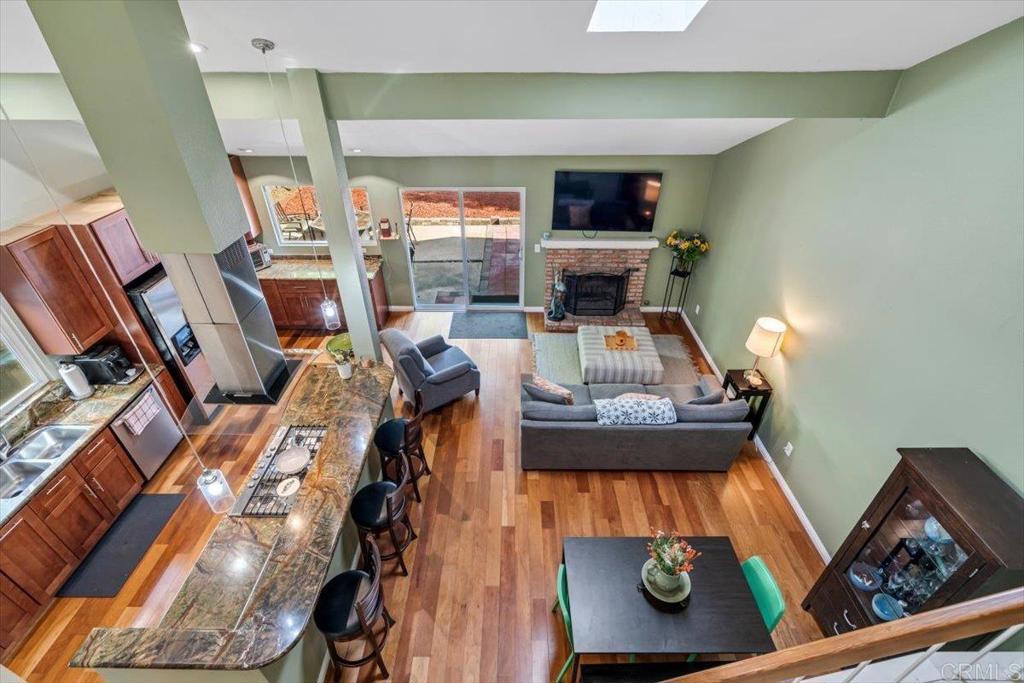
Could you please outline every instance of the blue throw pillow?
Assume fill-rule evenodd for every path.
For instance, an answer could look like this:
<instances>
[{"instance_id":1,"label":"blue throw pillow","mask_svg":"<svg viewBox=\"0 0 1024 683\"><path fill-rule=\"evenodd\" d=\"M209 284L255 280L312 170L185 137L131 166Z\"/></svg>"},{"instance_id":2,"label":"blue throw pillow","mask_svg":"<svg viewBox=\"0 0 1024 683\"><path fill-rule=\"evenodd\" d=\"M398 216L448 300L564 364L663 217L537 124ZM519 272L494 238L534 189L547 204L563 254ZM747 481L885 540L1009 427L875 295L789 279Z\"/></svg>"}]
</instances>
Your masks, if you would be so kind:
<instances>
[{"instance_id":1,"label":"blue throw pillow","mask_svg":"<svg viewBox=\"0 0 1024 683\"><path fill-rule=\"evenodd\" d=\"M597 415L597 420L600 425L656 425L671 424L676 422L676 410L670 398L662 398L658 400L649 400L616 398L614 399L598 399L594 401Z\"/></svg>"}]
</instances>

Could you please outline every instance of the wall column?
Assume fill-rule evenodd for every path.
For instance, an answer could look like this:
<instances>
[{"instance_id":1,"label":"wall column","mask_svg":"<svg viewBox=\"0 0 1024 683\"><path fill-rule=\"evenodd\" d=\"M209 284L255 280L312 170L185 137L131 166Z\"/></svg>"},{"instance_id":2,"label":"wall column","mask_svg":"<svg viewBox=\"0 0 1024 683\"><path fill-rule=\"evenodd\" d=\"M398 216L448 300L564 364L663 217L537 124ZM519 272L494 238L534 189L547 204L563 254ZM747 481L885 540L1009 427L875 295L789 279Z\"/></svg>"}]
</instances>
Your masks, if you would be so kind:
<instances>
[{"instance_id":1,"label":"wall column","mask_svg":"<svg viewBox=\"0 0 1024 683\"><path fill-rule=\"evenodd\" d=\"M324 223L329 252L333 263L345 319L357 355L381 358L376 322L349 188L348 175L337 123L328 117L321 86L319 72L313 69L289 69L288 77L294 109L298 119L311 175L316 191Z\"/></svg>"}]
</instances>

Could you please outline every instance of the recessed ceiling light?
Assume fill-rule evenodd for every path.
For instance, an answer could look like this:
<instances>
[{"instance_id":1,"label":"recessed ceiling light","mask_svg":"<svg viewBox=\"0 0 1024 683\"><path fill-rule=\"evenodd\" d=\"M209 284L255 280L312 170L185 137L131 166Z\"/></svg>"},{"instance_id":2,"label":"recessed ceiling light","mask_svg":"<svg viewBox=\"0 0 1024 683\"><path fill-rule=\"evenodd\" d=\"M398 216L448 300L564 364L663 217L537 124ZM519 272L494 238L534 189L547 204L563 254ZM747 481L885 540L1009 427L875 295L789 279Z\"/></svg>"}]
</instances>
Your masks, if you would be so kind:
<instances>
[{"instance_id":1,"label":"recessed ceiling light","mask_svg":"<svg viewBox=\"0 0 1024 683\"><path fill-rule=\"evenodd\" d=\"M207 50L207 46L203 44L195 42L190 42L188 47L191 52L195 54L203 53Z\"/></svg>"},{"instance_id":2,"label":"recessed ceiling light","mask_svg":"<svg viewBox=\"0 0 1024 683\"><path fill-rule=\"evenodd\" d=\"M646 0L639 2L632 0L597 0L588 27L588 32L680 32L685 30L705 5L708 0Z\"/></svg>"},{"instance_id":3,"label":"recessed ceiling light","mask_svg":"<svg viewBox=\"0 0 1024 683\"><path fill-rule=\"evenodd\" d=\"M351 150L352 153L356 153L357 154L362 152L362 149L358 148L355 148Z\"/></svg>"},{"instance_id":4,"label":"recessed ceiling light","mask_svg":"<svg viewBox=\"0 0 1024 683\"><path fill-rule=\"evenodd\" d=\"M254 150L250 148L240 148L239 147L238 152L242 153L249 154L254 152Z\"/></svg>"}]
</instances>

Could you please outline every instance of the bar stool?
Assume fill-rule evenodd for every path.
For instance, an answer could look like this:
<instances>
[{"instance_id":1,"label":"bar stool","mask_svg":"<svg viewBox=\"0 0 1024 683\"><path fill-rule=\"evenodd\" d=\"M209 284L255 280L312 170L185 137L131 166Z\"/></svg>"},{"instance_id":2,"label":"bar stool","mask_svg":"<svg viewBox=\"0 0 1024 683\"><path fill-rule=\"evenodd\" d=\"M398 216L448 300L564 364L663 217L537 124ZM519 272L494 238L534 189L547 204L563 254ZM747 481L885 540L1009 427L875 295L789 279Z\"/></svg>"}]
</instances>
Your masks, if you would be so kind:
<instances>
[{"instance_id":1,"label":"bar stool","mask_svg":"<svg viewBox=\"0 0 1024 683\"><path fill-rule=\"evenodd\" d=\"M423 417L421 393L417 391L414 402L415 414L413 418L394 418L379 425L374 436L374 443L381 457L382 467L384 477L394 482L398 482L398 475L389 473L389 468L396 460L397 453L406 453L410 467L410 479L417 502L423 502L418 483L419 478L432 474L422 446L422 423Z\"/></svg>"},{"instance_id":2,"label":"bar stool","mask_svg":"<svg viewBox=\"0 0 1024 683\"><path fill-rule=\"evenodd\" d=\"M397 558L404 575L408 575L408 570L404 561L403 552L417 536L412 527L408 512L408 499L404 491L410 480L410 469L408 457L404 452L399 452L395 457L397 482L386 480L371 483L359 490L353 498L350 507L350 514L357 528L361 542L371 536L375 538L387 532L392 542L394 551L381 555L381 559L385 560Z\"/></svg>"},{"instance_id":3,"label":"bar stool","mask_svg":"<svg viewBox=\"0 0 1024 683\"><path fill-rule=\"evenodd\" d=\"M330 579L322 589L314 609L313 618L317 627L325 637L329 654L334 665L334 681L339 680L341 667L359 667L374 659L384 679L388 678L389 674L381 654L392 626L396 623L385 606L380 581L382 559L374 539L366 538L363 547L364 570L352 570L344 572ZM337 644L352 641L364 636L371 646L372 653L356 660L345 659L337 652ZM377 622L383 619L383 632L379 639L373 630Z\"/></svg>"}]
</instances>

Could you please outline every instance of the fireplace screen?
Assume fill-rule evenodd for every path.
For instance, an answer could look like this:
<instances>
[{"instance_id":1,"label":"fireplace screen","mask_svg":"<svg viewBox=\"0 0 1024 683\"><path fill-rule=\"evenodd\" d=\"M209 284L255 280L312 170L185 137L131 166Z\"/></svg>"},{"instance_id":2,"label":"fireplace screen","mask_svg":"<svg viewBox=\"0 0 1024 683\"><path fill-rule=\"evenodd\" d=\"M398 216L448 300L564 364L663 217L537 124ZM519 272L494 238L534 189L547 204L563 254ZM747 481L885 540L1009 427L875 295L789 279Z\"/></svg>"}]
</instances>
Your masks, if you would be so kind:
<instances>
[{"instance_id":1,"label":"fireplace screen","mask_svg":"<svg viewBox=\"0 0 1024 683\"><path fill-rule=\"evenodd\" d=\"M566 271L562 276L566 289L564 304L567 313L579 316L612 316L617 314L624 308L630 272L627 270L620 274L596 273L579 274Z\"/></svg>"}]
</instances>

